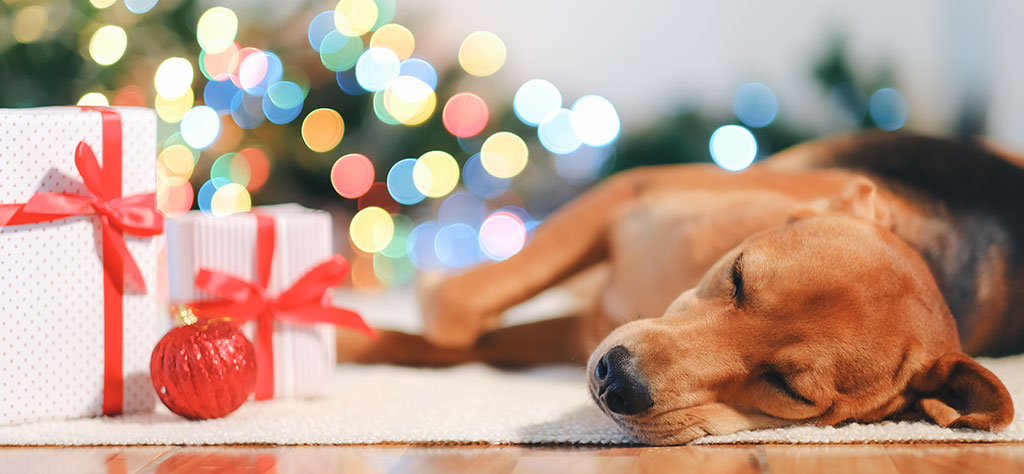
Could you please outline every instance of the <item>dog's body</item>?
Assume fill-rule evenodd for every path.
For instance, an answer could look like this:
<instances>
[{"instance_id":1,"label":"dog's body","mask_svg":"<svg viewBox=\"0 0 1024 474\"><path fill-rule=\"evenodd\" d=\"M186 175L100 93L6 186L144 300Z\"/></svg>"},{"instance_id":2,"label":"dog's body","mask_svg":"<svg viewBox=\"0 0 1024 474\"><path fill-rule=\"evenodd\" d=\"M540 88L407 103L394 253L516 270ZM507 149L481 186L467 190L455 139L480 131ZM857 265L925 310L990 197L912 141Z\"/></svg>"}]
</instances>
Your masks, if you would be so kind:
<instances>
[{"instance_id":1,"label":"dog's body","mask_svg":"<svg viewBox=\"0 0 1024 474\"><path fill-rule=\"evenodd\" d=\"M481 360L500 363L582 362L588 355L592 395L606 413L642 440L653 443L684 442L704 434L798 423L830 424L922 415L942 425L1000 428L1012 418L1012 403L998 380L962 353L1002 355L1024 351L1024 252L1024 169L1015 161L971 145L904 135L874 134L808 143L783 152L741 173L729 173L706 164L637 169L614 176L546 220L520 255L449 278L425 295L425 339L389 332L373 347L338 347L352 358L433 364ZM500 329L500 312L568 279L590 303L579 317Z\"/></svg>"}]
</instances>

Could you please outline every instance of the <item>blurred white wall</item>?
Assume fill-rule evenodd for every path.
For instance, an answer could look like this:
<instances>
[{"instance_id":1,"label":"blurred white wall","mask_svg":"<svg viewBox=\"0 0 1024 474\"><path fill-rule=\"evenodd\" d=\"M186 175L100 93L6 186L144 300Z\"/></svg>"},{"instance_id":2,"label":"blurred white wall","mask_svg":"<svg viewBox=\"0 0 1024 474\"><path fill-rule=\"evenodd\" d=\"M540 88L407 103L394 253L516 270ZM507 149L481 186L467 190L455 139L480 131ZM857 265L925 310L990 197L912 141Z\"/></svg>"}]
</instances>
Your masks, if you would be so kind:
<instances>
[{"instance_id":1,"label":"blurred white wall","mask_svg":"<svg viewBox=\"0 0 1024 474\"><path fill-rule=\"evenodd\" d=\"M988 99L988 134L1020 151L1024 146L1024 0L909 0L897 2L882 0L755 1L603 0L399 0L396 21L409 26L417 38L416 52L441 66L455 61L459 44L466 35L477 30L491 30L504 39L509 53L505 68L493 77L467 80L465 88L508 101L518 86L530 78L545 78L559 86L567 102L590 92L608 97L621 113L624 133L653 122L685 103L729 113L735 88L748 81L761 81L774 90L780 102L779 119L825 133L839 128L825 94L811 77L811 69L834 35L844 35L856 71L871 73L886 62L895 68L897 88L905 95L910 109L909 128L924 131L944 131L952 124L964 96Z\"/></svg>"}]
</instances>

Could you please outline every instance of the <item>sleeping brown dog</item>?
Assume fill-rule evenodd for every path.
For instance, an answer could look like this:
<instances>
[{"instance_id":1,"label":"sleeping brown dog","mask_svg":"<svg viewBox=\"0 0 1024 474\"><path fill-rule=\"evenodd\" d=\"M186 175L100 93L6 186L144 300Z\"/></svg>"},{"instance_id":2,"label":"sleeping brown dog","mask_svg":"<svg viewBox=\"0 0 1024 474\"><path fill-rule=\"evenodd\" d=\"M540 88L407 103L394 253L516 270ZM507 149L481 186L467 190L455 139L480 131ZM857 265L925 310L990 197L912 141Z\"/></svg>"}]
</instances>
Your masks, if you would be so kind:
<instances>
[{"instance_id":1,"label":"sleeping brown dog","mask_svg":"<svg viewBox=\"0 0 1024 474\"><path fill-rule=\"evenodd\" d=\"M347 337L339 349L347 359L442 365L474 360L511 364L586 360L591 395L604 412L639 440L652 444L682 444L704 435L798 424L830 425L888 419L926 419L943 426L998 430L1013 420L1012 400L1000 380L964 353L998 355L1021 352L1024 339L1024 227L1024 171L1019 162L976 145L898 134L872 134L813 142L790 149L741 173L730 173L706 164L636 169L612 177L547 219L524 250L506 261L483 266L447 279L424 294L426 324L423 338L386 331L378 343L360 346ZM500 314L506 309L560 283L571 288L589 303L577 316L500 329Z\"/></svg>"}]
</instances>

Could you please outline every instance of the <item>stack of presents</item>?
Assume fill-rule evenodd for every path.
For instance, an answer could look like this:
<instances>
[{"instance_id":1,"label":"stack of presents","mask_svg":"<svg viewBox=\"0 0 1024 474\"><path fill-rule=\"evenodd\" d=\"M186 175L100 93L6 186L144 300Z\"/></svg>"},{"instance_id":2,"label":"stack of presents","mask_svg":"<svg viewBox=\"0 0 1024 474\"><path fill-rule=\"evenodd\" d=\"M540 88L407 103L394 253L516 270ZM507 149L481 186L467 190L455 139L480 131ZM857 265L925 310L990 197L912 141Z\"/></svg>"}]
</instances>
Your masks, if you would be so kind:
<instances>
[{"instance_id":1,"label":"stack of presents","mask_svg":"<svg viewBox=\"0 0 1024 474\"><path fill-rule=\"evenodd\" d=\"M238 325L255 346L257 373L253 399L329 396L335 363L335 328L342 325L370 332L356 313L332 306L331 291L347 274L347 262L333 251L331 215L292 204L253 208L253 212L213 218L194 210L177 219L164 219L156 208L156 115L142 108L56 107L0 111L0 425L155 410L157 395L149 374L151 354L158 340L174 325L172 305L187 305Z\"/></svg>"}]
</instances>

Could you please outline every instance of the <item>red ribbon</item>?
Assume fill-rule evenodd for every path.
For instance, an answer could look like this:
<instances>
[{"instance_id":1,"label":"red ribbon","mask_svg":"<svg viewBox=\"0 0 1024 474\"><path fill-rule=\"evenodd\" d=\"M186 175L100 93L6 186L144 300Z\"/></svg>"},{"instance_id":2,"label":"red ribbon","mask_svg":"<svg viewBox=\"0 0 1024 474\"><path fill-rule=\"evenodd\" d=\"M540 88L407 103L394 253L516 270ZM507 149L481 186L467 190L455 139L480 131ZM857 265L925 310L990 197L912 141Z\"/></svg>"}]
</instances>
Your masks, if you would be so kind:
<instances>
[{"instance_id":1,"label":"red ribbon","mask_svg":"<svg viewBox=\"0 0 1024 474\"><path fill-rule=\"evenodd\" d=\"M104 375L103 414L121 413L123 407L123 298L126 283L132 288L145 292L145 283L137 264L127 249L123 233L146 237L160 234L163 229L162 217L156 210L155 192L122 197L122 167L121 118L114 109L101 107L82 107L83 110L100 112L102 121L103 167L100 166L91 147L83 141L77 145L75 155L76 166L90 195L44 192L35 193L25 204L0 204L0 227L47 222L73 216L96 215L101 227L104 274Z\"/></svg>"},{"instance_id":2,"label":"red ribbon","mask_svg":"<svg viewBox=\"0 0 1024 474\"><path fill-rule=\"evenodd\" d=\"M376 339L377 335L355 311L333 307L328 289L342 283L347 276L349 265L342 255L335 255L312 268L287 289L275 297L269 296L267 292L274 249L274 222L271 217L257 214L257 282L250 282L219 271L202 268L196 275L195 286L219 297L219 301L189 303L199 317L229 316L238 325L253 320L257 321L256 340L257 366L258 372L254 398L261 400L273 398L274 390L273 347L273 323L275 319L301 324L326 323L355 330Z\"/></svg>"}]
</instances>

